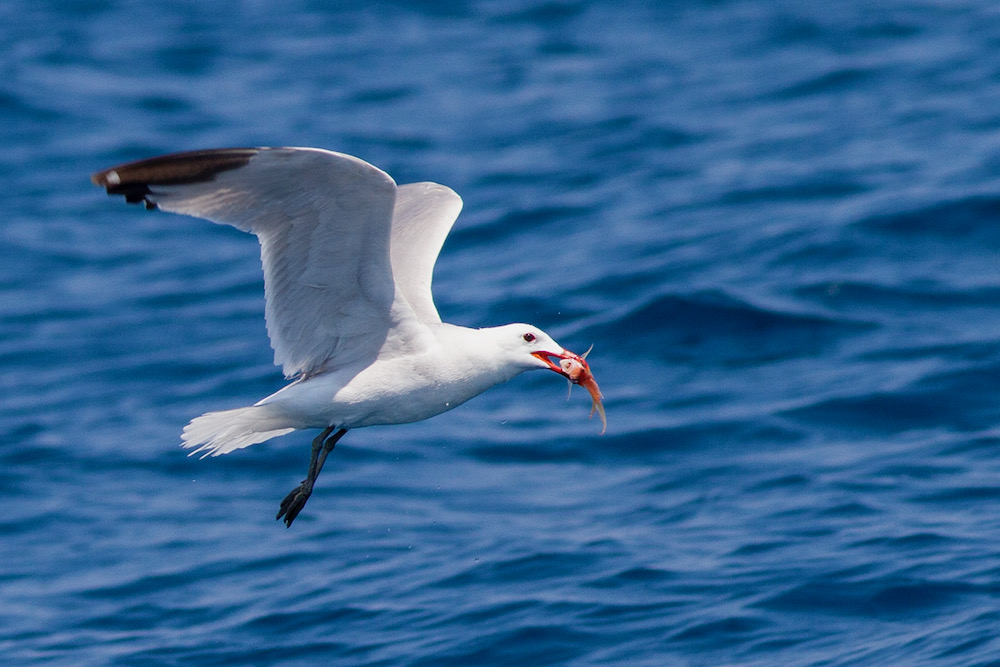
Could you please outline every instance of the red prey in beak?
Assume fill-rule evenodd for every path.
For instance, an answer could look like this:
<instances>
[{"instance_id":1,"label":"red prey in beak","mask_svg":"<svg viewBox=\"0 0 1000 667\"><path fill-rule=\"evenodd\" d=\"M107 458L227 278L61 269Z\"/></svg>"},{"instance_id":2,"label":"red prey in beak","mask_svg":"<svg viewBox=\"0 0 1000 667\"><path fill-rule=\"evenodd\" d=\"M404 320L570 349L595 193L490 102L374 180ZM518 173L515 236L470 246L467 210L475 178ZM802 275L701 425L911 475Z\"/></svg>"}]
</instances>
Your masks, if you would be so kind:
<instances>
[{"instance_id":1,"label":"red prey in beak","mask_svg":"<svg viewBox=\"0 0 1000 667\"><path fill-rule=\"evenodd\" d=\"M590 393L592 400L592 407L590 415L591 418L596 410L602 420L602 436L605 432L607 424L602 401L603 397L585 359L591 350L589 349L582 356L565 350L561 353L541 352L533 352L532 355L546 363L550 369L567 378L571 384L578 384L586 389ZM559 364L553 363L551 356L560 359Z\"/></svg>"}]
</instances>

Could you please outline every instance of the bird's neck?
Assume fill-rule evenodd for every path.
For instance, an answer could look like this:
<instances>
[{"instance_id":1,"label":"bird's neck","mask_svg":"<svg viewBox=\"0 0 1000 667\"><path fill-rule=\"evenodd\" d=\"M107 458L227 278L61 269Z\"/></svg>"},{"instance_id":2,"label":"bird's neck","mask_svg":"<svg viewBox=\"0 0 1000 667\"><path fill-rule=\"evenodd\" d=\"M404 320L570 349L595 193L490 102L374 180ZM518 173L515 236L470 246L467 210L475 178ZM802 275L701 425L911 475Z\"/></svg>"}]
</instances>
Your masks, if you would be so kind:
<instances>
[{"instance_id":1,"label":"bird's neck","mask_svg":"<svg viewBox=\"0 0 1000 667\"><path fill-rule=\"evenodd\" d=\"M488 330L474 329L443 323L434 326L434 332L441 350L445 352L448 362L456 376L464 377L471 384L481 387L481 392L497 384L508 381L525 370L507 362L495 339Z\"/></svg>"}]
</instances>

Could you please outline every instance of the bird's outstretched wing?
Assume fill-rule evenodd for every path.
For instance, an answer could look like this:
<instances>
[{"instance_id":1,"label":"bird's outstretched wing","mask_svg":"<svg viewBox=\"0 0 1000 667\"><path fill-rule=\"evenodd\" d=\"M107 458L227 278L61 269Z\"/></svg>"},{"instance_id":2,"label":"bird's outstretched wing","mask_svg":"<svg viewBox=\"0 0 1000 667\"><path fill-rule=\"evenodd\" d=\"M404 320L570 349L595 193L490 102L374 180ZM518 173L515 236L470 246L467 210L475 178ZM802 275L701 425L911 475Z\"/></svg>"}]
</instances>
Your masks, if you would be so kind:
<instances>
[{"instance_id":1,"label":"bird's outstretched wing","mask_svg":"<svg viewBox=\"0 0 1000 667\"><path fill-rule=\"evenodd\" d=\"M118 166L93 174L92 181L131 202L228 224L259 237L265 280L267 326L276 360L288 377L311 374L366 359L374 359L399 318L413 318L413 314L393 307L395 291L390 252L397 187L389 175L358 158L325 150L306 148L233 148L179 153ZM450 222L434 243L422 239L414 243L436 244L429 262L402 260L406 275L426 275L426 301L415 295L415 307L437 315L429 298L429 272ZM404 208L409 217L419 221L425 206L435 207L433 198L418 197Z\"/></svg>"},{"instance_id":2,"label":"bird's outstretched wing","mask_svg":"<svg viewBox=\"0 0 1000 667\"><path fill-rule=\"evenodd\" d=\"M444 241L462 208L462 199L450 188L435 183L424 182L398 186L391 235L391 263L397 285L420 321L425 324L442 322L432 298L431 285L433 268Z\"/></svg>"}]
</instances>

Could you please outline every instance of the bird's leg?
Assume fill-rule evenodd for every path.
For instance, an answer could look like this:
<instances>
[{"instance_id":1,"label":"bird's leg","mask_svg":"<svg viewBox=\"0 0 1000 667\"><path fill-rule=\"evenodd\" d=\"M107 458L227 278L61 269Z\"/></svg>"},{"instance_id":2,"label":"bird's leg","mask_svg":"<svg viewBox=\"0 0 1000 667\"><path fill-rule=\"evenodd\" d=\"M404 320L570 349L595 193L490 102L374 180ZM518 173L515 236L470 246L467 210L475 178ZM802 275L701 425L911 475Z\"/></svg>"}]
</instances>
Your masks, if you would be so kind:
<instances>
[{"instance_id":1,"label":"bird's leg","mask_svg":"<svg viewBox=\"0 0 1000 667\"><path fill-rule=\"evenodd\" d=\"M286 526L290 526L295 517L305 504L311 494L315 480L317 460L325 439L333 431L334 427L330 425L316 437L312 443L310 462L306 479L282 500L276 520L281 519L284 515Z\"/></svg>"},{"instance_id":2,"label":"bird's leg","mask_svg":"<svg viewBox=\"0 0 1000 667\"><path fill-rule=\"evenodd\" d=\"M329 454L334 448L339 439L347 432L347 429L340 429L338 432L325 439L322 450L316 462L316 466L313 479L317 478L321 471Z\"/></svg>"},{"instance_id":3,"label":"bird's leg","mask_svg":"<svg viewBox=\"0 0 1000 667\"><path fill-rule=\"evenodd\" d=\"M281 504L276 519L280 519L284 516L285 525L289 527L305 505L312 492L313 486L322 468L329 453L334 447L336 443L348 430L342 429L331 435L336 427L330 426L314 439L312 445L310 463L306 479L297 487L285 497Z\"/></svg>"}]
</instances>

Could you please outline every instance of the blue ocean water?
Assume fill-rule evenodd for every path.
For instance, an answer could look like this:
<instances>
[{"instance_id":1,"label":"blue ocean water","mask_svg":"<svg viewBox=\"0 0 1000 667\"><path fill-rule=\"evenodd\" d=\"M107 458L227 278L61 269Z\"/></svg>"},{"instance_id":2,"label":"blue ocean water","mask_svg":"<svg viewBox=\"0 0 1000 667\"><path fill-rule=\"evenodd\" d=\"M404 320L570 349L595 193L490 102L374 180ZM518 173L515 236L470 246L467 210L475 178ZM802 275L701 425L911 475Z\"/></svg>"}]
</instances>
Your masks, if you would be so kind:
<instances>
[{"instance_id":1,"label":"blue ocean water","mask_svg":"<svg viewBox=\"0 0 1000 667\"><path fill-rule=\"evenodd\" d=\"M1000 10L989 0L806 3L776 0L404 3L8 0L0 6L0 251L0 653L5 664L739 665L1000 664ZM241 145L309 145L356 154L402 181L435 180L458 190L466 206L436 268L435 297L445 319L473 327L528 320L589 357L607 399L608 433L586 419L589 400L549 373L528 374L427 423L352 431L336 449L307 508L290 530L273 520L279 500L304 476L311 433L298 433L223 457L198 461L177 447L182 425L203 412L249 404L283 385L263 328L262 281L254 238L201 221L128 207L89 184L89 173L120 162L178 150Z\"/></svg>"}]
</instances>

